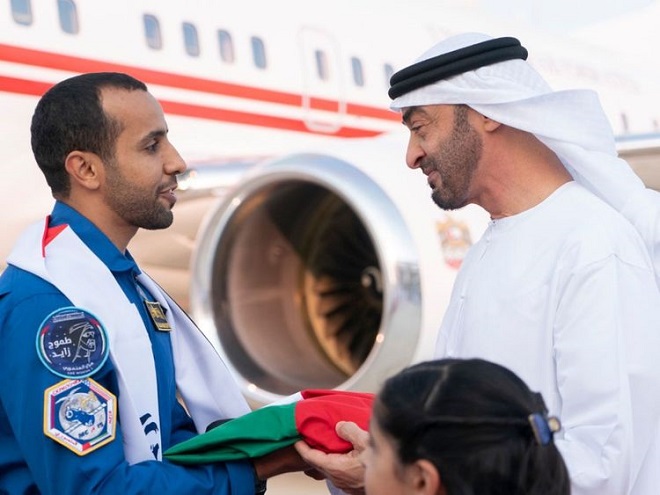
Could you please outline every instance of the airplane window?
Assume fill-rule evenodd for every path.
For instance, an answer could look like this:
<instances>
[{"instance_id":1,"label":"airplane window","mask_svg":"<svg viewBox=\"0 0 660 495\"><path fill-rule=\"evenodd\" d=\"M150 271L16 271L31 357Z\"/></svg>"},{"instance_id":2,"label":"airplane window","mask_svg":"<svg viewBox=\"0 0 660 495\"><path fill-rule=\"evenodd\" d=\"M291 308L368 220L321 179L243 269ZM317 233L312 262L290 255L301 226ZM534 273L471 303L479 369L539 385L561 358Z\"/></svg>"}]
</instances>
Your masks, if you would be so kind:
<instances>
[{"instance_id":1,"label":"airplane window","mask_svg":"<svg viewBox=\"0 0 660 495\"><path fill-rule=\"evenodd\" d=\"M228 63L234 63L235 59L234 47L233 40L231 35L228 31L224 30L219 30L217 31L220 56L222 61Z\"/></svg>"},{"instance_id":2,"label":"airplane window","mask_svg":"<svg viewBox=\"0 0 660 495\"><path fill-rule=\"evenodd\" d=\"M24 25L31 25L33 21L32 11L31 6L31 0L11 0L11 9L13 18L16 23Z\"/></svg>"},{"instance_id":3,"label":"airplane window","mask_svg":"<svg viewBox=\"0 0 660 495\"><path fill-rule=\"evenodd\" d=\"M254 63L256 67L261 69L265 69L267 64L265 49L265 47L262 39L258 37L254 36L251 39L251 43Z\"/></svg>"},{"instance_id":4,"label":"airplane window","mask_svg":"<svg viewBox=\"0 0 660 495\"><path fill-rule=\"evenodd\" d=\"M629 133L629 126L628 115L624 112L623 111L620 115L622 131L625 134Z\"/></svg>"},{"instance_id":5,"label":"airplane window","mask_svg":"<svg viewBox=\"0 0 660 495\"><path fill-rule=\"evenodd\" d=\"M144 14L143 18L145 37L148 47L152 49L162 49L163 46L161 32L159 21L157 17L153 15L149 14Z\"/></svg>"},{"instance_id":6,"label":"airplane window","mask_svg":"<svg viewBox=\"0 0 660 495\"><path fill-rule=\"evenodd\" d=\"M315 57L317 73L319 79L325 81L329 79L329 66L327 56L325 52L321 50L315 50Z\"/></svg>"},{"instance_id":7,"label":"airplane window","mask_svg":"<svg viewBox=\"0 0 660 495\"><path fill-rule=\"evenodd\" d=\"M363 87L365 83L364 82L364 76L362 63L360 59L356 57L352 57L351 60L352 72L353 76L353 80L356 86Z\"/></svg>"},{"instance_id":8,"label":"airplane window","mask_svg":"<svg viewBox=\"0 0 660 495\"><path fill-rule=\"evenodd\" d=\"M77 34L79 31L79 25L76 5L73 0L58 0L57 4L60 24L61 29L65 32L71 34Z\"/></svg>"},{"instance_id":9,"label":"airplane window","mask_svg":"<svg viewBox=\"0 0 660 495\"><path fill-rule=\"evenodd\" d=\"M200 55L200 49L198 33L196 27L191 23L185 22L182 24L185 47L186 51L188 55L196 57Z\"/></svg>"},{"instance_id":10,"label":"airplane window","mask_svg":"<svg viewBox=\"0 0 660 495\"><path fill-rule=\"evenodd\" d=\"M390 87L390 79L394 72L393 66L390 64L384 64L384 68L385 80L386 87Z\"/></svg>"}]
</instances>

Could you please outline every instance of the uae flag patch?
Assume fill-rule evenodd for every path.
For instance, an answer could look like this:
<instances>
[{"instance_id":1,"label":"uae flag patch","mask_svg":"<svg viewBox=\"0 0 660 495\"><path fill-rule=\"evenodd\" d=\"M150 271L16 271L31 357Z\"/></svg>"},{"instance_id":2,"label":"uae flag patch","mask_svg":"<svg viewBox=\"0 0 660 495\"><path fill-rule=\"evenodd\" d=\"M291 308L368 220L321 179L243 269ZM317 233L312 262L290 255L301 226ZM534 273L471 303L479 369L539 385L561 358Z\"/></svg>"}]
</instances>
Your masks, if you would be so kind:
<instances>
[{"instance_id":1,"label":"uae flag patch","mask_svg":"<svg viewBox=\"0 0 660 495\"><path fill-rule=\"evenodd\" d=\"M340 438L335 431L335 425L341 421L351 421L367 431L375 394L356 392L319 389L302 391L290 397L293 402L266 406L225 422L199 435L172 447L163 454L165 458L178 464L201 464L260 457L293 444L299 440L304 440L311 446L329 453L345 453L352 449L351 443Z\"/></svg>"}]
</instances>

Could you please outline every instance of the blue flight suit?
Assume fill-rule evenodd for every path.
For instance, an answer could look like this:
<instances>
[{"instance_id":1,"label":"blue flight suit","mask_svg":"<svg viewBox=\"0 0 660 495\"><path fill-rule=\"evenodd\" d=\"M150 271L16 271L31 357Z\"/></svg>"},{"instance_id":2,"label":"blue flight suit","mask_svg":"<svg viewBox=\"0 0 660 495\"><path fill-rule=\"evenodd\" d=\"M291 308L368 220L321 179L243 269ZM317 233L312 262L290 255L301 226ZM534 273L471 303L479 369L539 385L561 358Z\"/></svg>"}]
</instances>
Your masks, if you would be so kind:
<instances>
[{"instance_id":1,"label":"blue flight suit","mask_svg":"<svg viewBox=\"0 0 660 495\"><path fill-rule=\"evenodd\" d=\"M254 495L255 474L250 462L233 462L194 466L179 466L166 461L148 461L130 465L125 460L122 442L120 411L114 440L82 456L59 444L44 434L44 391L64 379L47 369L38 356L36 346L37 331L46 317L54 311L72 304L59 290L39 277L10 265L0 276L0 494L56 494L60 495L101 494L196 494ZM88 220L67 205L57 202L51 216L50 226L69 224L82 241L106 264L129 299L136 305L149 332L155 362L160 416L161 452L196 434L193 422L177 400L173 358L169 333L156 330L135 285L135 277L141 272L130 254L122 254L101 231ZM111 359L107 359L99 371L90 377L118 397L119 393L116 372Z\"/></svg>"}]
</instances>

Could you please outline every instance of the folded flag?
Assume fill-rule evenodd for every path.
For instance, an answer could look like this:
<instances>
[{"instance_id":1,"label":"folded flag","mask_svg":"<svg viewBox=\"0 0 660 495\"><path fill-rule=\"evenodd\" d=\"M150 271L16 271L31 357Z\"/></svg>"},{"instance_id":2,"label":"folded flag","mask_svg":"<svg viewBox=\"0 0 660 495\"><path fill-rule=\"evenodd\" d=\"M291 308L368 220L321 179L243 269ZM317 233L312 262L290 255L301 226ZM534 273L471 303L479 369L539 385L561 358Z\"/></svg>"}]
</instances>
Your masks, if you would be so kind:
<instances>
[{"instance_id":1,"label":"folded flag","mask_svg":"<svg viewBox=\"0 0 660 495\"><path fill-rule=\"evenodd\" d=\"M208 431L172 447L164 453L164 457L173 462L183 464L195 464L217 462L259 457L291 445L300 439L304 440L311 446L329 453L345 453L352 449L352 444L336 435L335 426L338 421L353 421L364 430L368 428L374 394L356 392L320 389L300 391L296 402L266 406L230 420Z\"/></svg>"}]
</instances>

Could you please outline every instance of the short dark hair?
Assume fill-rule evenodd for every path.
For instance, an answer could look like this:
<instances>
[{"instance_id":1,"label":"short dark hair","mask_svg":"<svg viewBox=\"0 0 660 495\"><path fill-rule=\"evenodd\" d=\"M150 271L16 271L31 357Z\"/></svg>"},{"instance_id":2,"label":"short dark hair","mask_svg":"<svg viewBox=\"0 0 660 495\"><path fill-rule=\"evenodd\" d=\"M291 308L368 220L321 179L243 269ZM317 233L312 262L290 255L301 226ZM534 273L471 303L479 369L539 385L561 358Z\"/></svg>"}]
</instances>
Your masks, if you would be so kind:
<instances>
[{"instance_id":1,"label":"short dark hair","mask_svg":"<svg viewBox=\"0 0 660 495\"><path fill-rule=\"evenodd\" d=\"M518 376L502 366L480 359L445 359L425 362L409 367L386 381L374 404L374 417L380 429L395 442L398 457L402 463L409 464L419 459L427 459L435 465L449 495L566 495L570 493L570 483L567 469L561 455L552 441L545 445L538 444L527 420L529 415L535 413L547 414L546 407L540 394L532 392Z\"/></svg>"},{"instance_id":2,"label":"short dark hair","mask_svg":"<svg viewBox=\"0 0 660 495\"><path fill-rule=\"evenodd\" d=\"M70 191L70 181L64 165L66 157L74 150L94 152L104 160L110 160L114 155L115 142L121 131L120 123L115 121L104 113L101 100L101 90L110 87L128 90L138 90L147 91L146 84L126 74L113 72L99 72L79 75L63 80L48 90L39 101L32 118L31 129L31 142L34 156L48 183L54 197L67 197Z\"/></svg>"}]
</instances>

